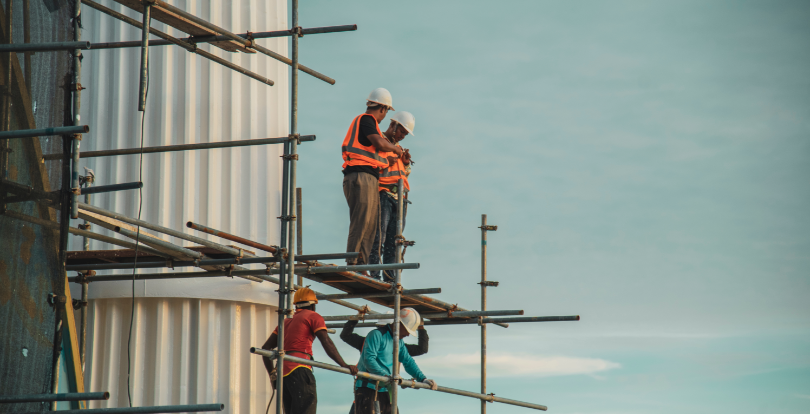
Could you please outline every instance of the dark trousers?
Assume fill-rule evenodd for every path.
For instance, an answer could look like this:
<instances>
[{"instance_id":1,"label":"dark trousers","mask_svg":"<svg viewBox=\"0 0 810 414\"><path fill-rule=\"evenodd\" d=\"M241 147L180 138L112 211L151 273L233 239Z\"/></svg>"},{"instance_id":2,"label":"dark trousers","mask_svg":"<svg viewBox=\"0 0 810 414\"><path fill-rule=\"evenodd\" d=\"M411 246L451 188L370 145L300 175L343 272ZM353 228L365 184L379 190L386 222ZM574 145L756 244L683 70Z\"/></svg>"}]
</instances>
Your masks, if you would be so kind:
<instances>
[{"instance_id":1,"label":"dark trousers","mask_svg":"<svg viewBox=\"0 0 810 414\"><path fill-rule=\"evenodd\" d=\"M316 414L317 404L317 394L315 377L310 369L300 367L295 369L288 375L283 378L283 405L285 414Z\"/></svg>"},{"instance_id":2,"label":"dark trousers","mask_svg":"<svg viewBox=\"0 0 810 414\"><path fill-rule=\"evenodd\" d=\"M375 414L374 408L375 390L365 387L355 389L355 400L354 407L355 409L354 414ZM391 407L388 392L378 392L376 397L380 407L380 412L383 414L391 414Z\"/></svg>"},{"instance_id":3,"label":"dark trousers","mask_svg":"<svg viewBox=\"0 0 810 414\"><path fill-rule=\"evenodd\" d=\"M398 201L391 196L385 191L380 191L379 196L380 214L379 227L374 240L369 264L382 264L396 263L396 249L397 219ZM394 271L383 271L383 281L390 282L394 281L395 277ZM407 202L405 200L403 212L403 230L404 232L405 216L407 213ZM380 271L371 271L370 275L375 278L380 279Z\"/></svg>"},{"instance_id":4,"label":"dark trousers","mask_svg":"<svg viewBox=\"0 0 810 414\"><path fill-rule=\"evenodd\" d=\"M362 172L355 172L344 176L343 185L344 195L349 206L350 220L349 233L347 243L347 252L357 252L361 255L356 259L347 259L347 264L368 264L378 226L379 216L379 197L378 193L379 183L377 178L370 174Z\"/></svg>"}]
</instances>

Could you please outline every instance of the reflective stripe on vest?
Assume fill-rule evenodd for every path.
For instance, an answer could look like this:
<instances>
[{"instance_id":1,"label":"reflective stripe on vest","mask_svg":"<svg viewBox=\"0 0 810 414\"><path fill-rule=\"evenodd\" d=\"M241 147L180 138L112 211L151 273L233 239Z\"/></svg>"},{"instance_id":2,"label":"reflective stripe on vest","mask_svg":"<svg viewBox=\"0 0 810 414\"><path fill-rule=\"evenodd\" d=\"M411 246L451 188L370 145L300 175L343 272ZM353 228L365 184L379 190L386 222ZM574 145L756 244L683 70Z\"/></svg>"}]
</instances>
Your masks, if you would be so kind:
<instances>
[{"instance_id":1,"label":"reflective stripe on vest","mask_svg":"<svg viewBox=\"0 0 810 414\"><path fill-rule=\"evenodd\" d=\"M401 158L398 158L392 165L389 161L389 165L381 171L379 181L380 185L396 185L399 179L403 179L403 185L406 191L410 191L407 175L405 173L405 167ZM380 188L381 192L384 188ZM397 144L398 147L402 148Z\"/></svg>"},{"instance_id":2,"label":"reflective stripe on vest","mask_svg":"<svg viewBox=\"0 0 810 414\"><path fill-rule=\"evenodd\" d=\"M343 167L344 169L348 166L367 165L381 169L388 166L387 156L388 152L379 152L373 145L369 146L362 145L359 141L359 129L361 120L363 116L373 116L369 114L362 114L354 118L352 125L348 131L342 145L342 154L344 161ZM375 118L375 126L378 134L383 137L383 135Z\"/></svg>"}]
</instances>

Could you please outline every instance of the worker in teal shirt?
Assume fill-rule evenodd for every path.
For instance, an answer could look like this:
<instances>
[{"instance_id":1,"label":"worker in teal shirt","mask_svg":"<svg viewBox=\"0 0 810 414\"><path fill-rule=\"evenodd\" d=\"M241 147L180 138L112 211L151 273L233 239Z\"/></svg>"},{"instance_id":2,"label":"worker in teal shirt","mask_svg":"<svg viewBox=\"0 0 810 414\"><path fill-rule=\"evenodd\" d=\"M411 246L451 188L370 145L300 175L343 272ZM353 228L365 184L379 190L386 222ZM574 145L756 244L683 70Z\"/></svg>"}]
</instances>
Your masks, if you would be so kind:
<instances>
[{"instance_id":1,"label":"worker in teal shirt","mask_svg":"<svg viewBox=\"0 0 810 414\"><path fill-rule=\"evenodd\" d=\"M369 333L366 337L360 360L357 366L358 370L382 376L391 376L393 369L393 341L392 330L393 324L387 324ZM400 339L399 352L399 360L402 364L406 372L419 382L424 382L434 390L438 389L435 381L427 379L413 359L409 354L402 338L415 334L421 320L419 314L413 308L405 308L401 310L399 332ZM357 414L370 414L374 412L374 401L379 402L381 413L386 414L391 412L391 408L388 390L388 385L365 379L358 379L355 384L355 401Z\"/></svg>"}]
</instances>

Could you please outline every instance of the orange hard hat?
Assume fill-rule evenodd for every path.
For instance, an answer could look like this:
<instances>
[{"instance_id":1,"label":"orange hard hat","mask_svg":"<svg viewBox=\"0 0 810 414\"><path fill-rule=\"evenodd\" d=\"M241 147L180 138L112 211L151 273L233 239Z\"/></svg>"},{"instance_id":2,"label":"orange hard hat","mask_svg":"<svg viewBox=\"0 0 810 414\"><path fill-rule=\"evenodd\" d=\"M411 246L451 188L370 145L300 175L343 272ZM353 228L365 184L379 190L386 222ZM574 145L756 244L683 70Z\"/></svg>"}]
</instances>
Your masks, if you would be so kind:
<instances>
[{"instance_id":1,"label":"orange hard hat","mask_svg":"<svg viewBox=\"0 0 810 414\"><path fill-rule=\"evenodd\" d=\"M313 291L308 287L304 287L295 291L293 302L295 304L303 303L310 304L317 304L318 300L314 291Z\"/></svg>"}]
</instances>

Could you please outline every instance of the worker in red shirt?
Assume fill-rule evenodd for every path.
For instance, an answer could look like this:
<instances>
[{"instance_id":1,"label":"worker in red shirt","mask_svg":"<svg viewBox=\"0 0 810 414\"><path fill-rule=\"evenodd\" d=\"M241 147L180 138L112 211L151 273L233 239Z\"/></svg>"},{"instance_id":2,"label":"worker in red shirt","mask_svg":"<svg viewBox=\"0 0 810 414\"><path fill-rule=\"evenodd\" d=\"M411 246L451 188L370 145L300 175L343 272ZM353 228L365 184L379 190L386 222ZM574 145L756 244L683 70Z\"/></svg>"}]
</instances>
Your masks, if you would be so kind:
<instances>
[{"instance_id":1,"label":"worker in red shirt","mask_svg":"<svg viewBox=\"0 0 810 414\"><path fill-rule=\"evenodd\" d=\"M296 291L294 297L294 303L296 311L293 317L284 320L285 333L283 346L285 353L291 356L312 360L312 344L316 336L319 339L327 355L339 365L350 370L353 376L357 374L357 367L346 364L328 335L323 317L315 312L315 306L318 302L316 295L310 288L306 287ZM285 360L282 372L284 383L282 401L285 414L316 414L317 400L316 383L310 366ZM273 360L263 357L263 361L275 390L277 375ZM272 350L278 346L277 327L262 347L266 350Z\"/></svg>"}]
</instances>

